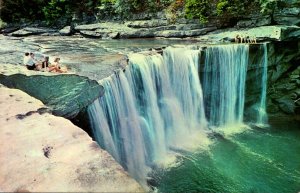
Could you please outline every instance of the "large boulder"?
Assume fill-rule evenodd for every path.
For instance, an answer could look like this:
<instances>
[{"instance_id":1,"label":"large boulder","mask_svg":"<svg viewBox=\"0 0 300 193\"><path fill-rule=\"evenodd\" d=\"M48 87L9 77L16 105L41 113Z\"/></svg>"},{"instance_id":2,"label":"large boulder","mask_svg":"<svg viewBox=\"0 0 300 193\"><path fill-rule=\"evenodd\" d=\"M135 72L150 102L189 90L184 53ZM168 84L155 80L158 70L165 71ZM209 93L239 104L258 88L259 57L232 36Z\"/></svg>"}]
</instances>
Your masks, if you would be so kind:
<instances>
[{"instance_id":1,"label":"large boulder","mask_svg":"<svg viewBox=\"0 0 300 193\"><path fill-rule=\"evenodd\" d=\"M65 27L60 30L59 29L59 34L63 36L67 36L72 34L72 27L70 26L65 26Z\"/></svg>"},{"instance_id":2,"label":"large boulder","mask_svg":"<svg viewBox=\"0 0 300 193\"><path fill-rule=\"evenodd\" d=\"M7 75L0 74L0 83L10 88L15 88L19 89L40 100L46 105L51 108L53 114L58 116L62 116L69 119L73 118L84 108L93 102L94 100L103 95L104 91L103 87L96 82L84 77L72 74L65 74L52 76L38 75L32 75L28 76L23 74L19 74Z\"/></svg>"}]
</instances>

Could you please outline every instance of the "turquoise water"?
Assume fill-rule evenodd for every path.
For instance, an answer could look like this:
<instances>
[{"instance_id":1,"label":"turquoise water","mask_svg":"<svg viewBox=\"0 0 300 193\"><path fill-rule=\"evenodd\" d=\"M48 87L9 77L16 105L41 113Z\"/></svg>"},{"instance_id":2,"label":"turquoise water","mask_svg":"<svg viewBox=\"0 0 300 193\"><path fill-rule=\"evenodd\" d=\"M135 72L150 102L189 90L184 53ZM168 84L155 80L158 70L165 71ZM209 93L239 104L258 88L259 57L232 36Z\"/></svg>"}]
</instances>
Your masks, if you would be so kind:
<instances>
[{"instance_id":1,"label":"turquoise water","mask_svg":"<svg viewBox=\"0 0 300 193\"><path fill-rule=\"evenodd\" d=\"M290 123L278 124L269 128L253 128L245 132L227 137L219 135L213 137L214 143L210 146L209 150L194 152L185 152L178 160L176 167L155 171L152 175L157 188L159 192L237 192L254 193L258 192L283 193L295 193L300 191L300 134L299 123L288 122Z\"/></svg>"}]
</instances>

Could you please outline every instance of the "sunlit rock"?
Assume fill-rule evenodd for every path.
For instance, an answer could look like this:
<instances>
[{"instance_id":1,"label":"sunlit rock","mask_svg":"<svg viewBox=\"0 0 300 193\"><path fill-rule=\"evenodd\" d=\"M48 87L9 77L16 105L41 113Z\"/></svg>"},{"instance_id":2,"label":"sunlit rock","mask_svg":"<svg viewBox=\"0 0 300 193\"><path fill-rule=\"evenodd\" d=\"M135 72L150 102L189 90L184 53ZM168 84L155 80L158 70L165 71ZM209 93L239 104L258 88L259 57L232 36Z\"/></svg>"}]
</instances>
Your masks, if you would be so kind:
<instances>
[{"instance_id":1,"label":"sunlit rock","mask_svg":"<svg viewBox=\"0 0 300 193\"><path fill-rule=\"evenodd\" d=\"M19 90L0 87L0 122L1 126L0 133L0 190L6 192L144 192L141 188L122 168L106 151L101 150L97 144L82 130L74 125L69 121L63 118L54 116L48 113L46 108L41 101L39 101Z\"/></svg>"}]
</instances>

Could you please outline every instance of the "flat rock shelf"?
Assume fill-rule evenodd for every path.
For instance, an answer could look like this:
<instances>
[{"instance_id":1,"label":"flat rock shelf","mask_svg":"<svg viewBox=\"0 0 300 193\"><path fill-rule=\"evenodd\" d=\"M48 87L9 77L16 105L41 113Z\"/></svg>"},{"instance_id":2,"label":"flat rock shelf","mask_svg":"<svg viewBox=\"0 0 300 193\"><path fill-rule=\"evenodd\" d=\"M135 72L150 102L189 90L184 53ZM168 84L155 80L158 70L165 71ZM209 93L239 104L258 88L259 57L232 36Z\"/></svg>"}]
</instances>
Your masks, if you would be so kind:
<instances>
[{"instance_id":1,"label":"flat rock shelf","mask_svg":"<svg viewBox=\"0 0 300 193\"><path fill-rule=\"evenodd\" d=\"M1 85L0 90L0 121L1 125L0 134L0 191L9 192L105 192L143 192L143 190L137 182L131 178L113 158L105 151L100 149L98 145L81 129L75 126L68 120L64 118L54 116L48 113L46 108L42 102L34 98L19 90L7 88Z\"/></svg>"}]
</instances>

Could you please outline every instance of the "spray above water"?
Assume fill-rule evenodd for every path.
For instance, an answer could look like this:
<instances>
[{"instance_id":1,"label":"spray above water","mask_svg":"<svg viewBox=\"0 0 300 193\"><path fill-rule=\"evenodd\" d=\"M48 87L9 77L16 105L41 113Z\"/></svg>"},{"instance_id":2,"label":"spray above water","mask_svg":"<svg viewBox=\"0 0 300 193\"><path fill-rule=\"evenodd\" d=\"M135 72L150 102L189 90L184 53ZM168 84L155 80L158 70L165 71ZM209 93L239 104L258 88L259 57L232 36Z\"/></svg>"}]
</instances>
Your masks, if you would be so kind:
<instances>
[{"instance_id":1,"label":"spray above water","mask_svg":"<svg viewBox=\"0 0 300 193\"><path fill-rule=\"evenodd\" d=\"M88 107L88 111L94 135L101 147L105 149L137 180L146 187L147 176L152 167L159 167L174 160L174 155L183 151L192 151L200 147L207 147L212 141L206 136L210 131L207 127L231 127L243 124L245 84L247 70L249 45L224 45L206 48L205 55L200 56L200 51L193 48L174 48L170 47L164 50L163 56L158 54L151 55L141 54L135 54L129 55L129 64L124 71L120 71L101 81L106 93ZM200 65L200 58L205 56L205 63ZM204 67L204 72L199 78L199 70ZM202 79L203 90L199 80Z\"/></svg>"},{"instance_id":2,"label":"spray above water","mask_svg":"<svg viewBox=\"0 0 300 193\"><path fill-rule=\"evenodd\" d=\"M118 162L122 164L124 168L128 170L131 175L139 181L145 184L146 177L150 167L163 163L172 153L169 149L189 149L194 147L198 147L201 142L208 143L205 132L207 124L204 112L204 107L201 86L198 73L199 55L199 51L195 50L187 50L184 48L167 48L162 56L158 54L152 55L134 54L129 56L130 63L127 67L125 72L122 71L102 81L106 94L89 107L89 114L92 121L92 126L95 137L102 147L112 154Z\"/></svg>"}]
</instances>

